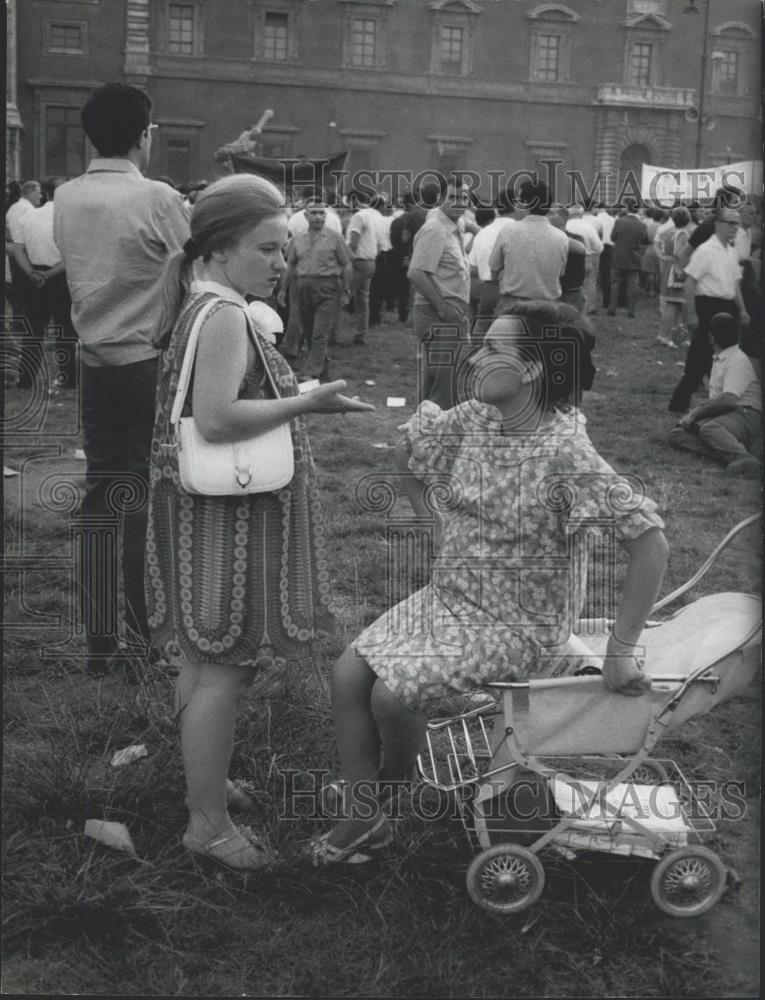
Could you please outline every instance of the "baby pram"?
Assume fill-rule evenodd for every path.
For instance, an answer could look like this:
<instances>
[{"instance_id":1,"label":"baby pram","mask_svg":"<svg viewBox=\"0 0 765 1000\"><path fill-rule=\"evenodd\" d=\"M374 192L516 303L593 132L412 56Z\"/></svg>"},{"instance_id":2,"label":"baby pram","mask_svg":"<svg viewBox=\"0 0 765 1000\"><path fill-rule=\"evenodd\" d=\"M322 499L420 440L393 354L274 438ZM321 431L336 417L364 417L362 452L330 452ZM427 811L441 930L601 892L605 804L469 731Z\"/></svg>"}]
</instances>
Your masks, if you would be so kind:
<instances>
[{"instance_id":1,"label":"baby pram","mask_svg":"<svg viewBox=\"0 0 765 1000\"><path fill-rule=\"evenodd\" d=\"M696 600L663 622L648 622L642 637L647 671L653 678L650 692L636 698L609 693L599 676L569 676L519 683L496 683L488 686L498 700L453 717L428 723L427 748L417 760L423 781L443 791L457 792L460 816L477 853L467 873L467 890L477 905L494 912L517 913L534 903L543 891L545 874L540 855L558 854L570 859L583 852L598 852L656 860L650 890L657 907L672 916L691 917L707 911L720 899L732 874L715 853L699 843L703 834L715 829L714 819L676 763L649 756L661 736L746 689L760 663L761 602L751 594L721 593ZM735 526L692 579L654 606L655 615L697 583L731 539L760 516L756 514ZM604 653L610 622L581 621L579 630L594 653Z\"/></svg>"}]
</instances>

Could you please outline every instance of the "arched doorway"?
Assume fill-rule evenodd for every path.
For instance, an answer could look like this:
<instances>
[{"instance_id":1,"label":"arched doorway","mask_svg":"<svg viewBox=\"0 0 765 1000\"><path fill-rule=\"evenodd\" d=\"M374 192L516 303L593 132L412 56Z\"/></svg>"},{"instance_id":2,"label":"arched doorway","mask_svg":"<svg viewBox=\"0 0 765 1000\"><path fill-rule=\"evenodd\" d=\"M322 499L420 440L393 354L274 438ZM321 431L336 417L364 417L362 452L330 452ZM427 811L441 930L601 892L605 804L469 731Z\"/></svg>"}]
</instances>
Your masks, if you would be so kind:
<instances>
[{"instance_id":1,"label":"arched doorway","mask_svg":"<svg viewBox=\"0 0 765 1000\"><path fill-rule=\"evenodd\" d=\"M643 144L633 143L626 147L623 151L620 158L620 190L624 190L626 185L632 192L640 192L642 165L646 163L653 163L653 158L651 150Z\"/></svg>"}]
</instances>

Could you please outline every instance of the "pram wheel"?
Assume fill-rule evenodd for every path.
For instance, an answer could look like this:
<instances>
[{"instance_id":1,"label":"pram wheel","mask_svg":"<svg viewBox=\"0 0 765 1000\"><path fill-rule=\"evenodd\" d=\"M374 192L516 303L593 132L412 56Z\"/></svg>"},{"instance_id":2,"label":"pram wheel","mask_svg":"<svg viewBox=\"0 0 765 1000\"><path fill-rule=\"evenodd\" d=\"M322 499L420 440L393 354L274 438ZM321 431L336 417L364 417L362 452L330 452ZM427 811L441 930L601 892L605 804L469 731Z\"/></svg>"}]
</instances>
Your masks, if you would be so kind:
<instances>
[{"instance_id":1,"label":"pram wheel","mask_svg":"<svg viewBox=\"0 0 765 1000\"><path fill-rule=\"evenodd\" d=\"M658 762L642 761L632 773L628 779L634 784L653 785L657 785L669 783L669 777L667 772L663 765Z\"/></svg>"},{"instance_id":2,"label":"pram wheel","mask_svg":"<svg viewBox=\"0 0 765 1000\"><path fill-rule=\"evenodd\" d=\"M691 846L670 851L657 865L651 880L651 896L660 910L674 917L694 917L710 910L722 896L727 884L727 872L719 858L713 851L701 846Z\"/></svg>"},{"instance_id":3,"label":"pram wheel","mask_svg":"<svg viewBox=\"0 0 765 1000\"><path fill-rule=\"evenodd\" d=\"M517 913L531 905L539 898L543 890L545 880L544 869L537 855L521 845L507 843L493 846L477 855L469 867L466 878L468 893L475 903L488 911L508 914Z\"/></svg>"}]
</instances>

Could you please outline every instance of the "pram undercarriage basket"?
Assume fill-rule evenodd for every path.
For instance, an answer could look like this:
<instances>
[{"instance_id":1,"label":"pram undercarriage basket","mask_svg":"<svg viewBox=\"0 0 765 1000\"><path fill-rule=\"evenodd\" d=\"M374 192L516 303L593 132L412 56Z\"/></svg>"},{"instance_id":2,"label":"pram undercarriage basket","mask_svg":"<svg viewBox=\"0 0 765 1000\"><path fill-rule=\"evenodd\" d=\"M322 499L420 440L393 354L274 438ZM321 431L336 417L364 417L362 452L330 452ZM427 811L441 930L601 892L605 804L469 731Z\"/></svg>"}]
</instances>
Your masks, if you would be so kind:
<instances>
[{"instance_id":1,"label":"pram undercarriage basket","mask_svg":"<svg viewBox=\"0 0 765 1000\"><path fill-rule=\"evenodd\" d=\"M608 691L599 676L573 676L487 686L493 697L469 712L428 723L426 749L417 760L423 781L441 790L457 792L461 820L478 852L467 872L468 893L478 905L493 912L516 913L535 903L544 889L545 875L540 853L572 858L589 851L657 861L651 880L651 894L658 908L672 916L691 917L705 912L718 902L732 876L716 854L700 843L702 836L716 828L712 815L674 760L650 756L657 742L668 732L746 689L759 667L761 608L759 599L746 594L717 594L695 601L664 622L650 622L642 635L651 690L641 697L627 697ZM582 622L582 631L594 652L603 653L608 637L607 623ZM655 613L692 586L734 534L756 518L749 518L730 533L694 579L654 607Z\"/></svg>"}]
</instances>

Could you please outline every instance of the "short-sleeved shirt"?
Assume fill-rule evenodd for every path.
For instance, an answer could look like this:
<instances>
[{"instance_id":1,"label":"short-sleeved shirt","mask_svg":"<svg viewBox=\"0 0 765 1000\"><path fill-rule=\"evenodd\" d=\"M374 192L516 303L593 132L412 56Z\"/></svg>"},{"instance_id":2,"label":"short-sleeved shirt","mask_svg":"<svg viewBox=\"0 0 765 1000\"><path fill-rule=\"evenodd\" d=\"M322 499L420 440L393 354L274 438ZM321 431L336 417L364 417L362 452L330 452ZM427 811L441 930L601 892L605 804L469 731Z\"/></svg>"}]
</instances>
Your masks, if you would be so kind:
<instances>
[{"instance_id":1,"label":"short-sleeved shirt","mask_svg":"<svg viewBox=\"0 0 765 1000\"><path fill-rule=\"evenodd\" d=\"M24 245L30 263L34 266L53 267L61 262L61 255L55 242L53 236L54 202L50 201L44 205L25 215L21 229L21 238L19 242Z\"/></svg>"},{"instance_id":2,"label":"short-sleeved shirt","mask_svg":"<svg viewBox=\"0 0 765 1000\"><path fill-rule=\"evenodd\" d=\"M491 269L489 263L490 257L499 233L508 225L516 225L515 220L505 217L498 217L476 233L470 248L469 259L470 265L476 267L478 278L482 281L491 281Z\"/></svg>"},{"instance_id":3,"label":"short-sleeved shirt","mask_svg":"<svg viewBox=\"0 0 765 1000\"><path fill-rule=\"evenodd\" d=\"M22 197L7 210L6 215L6 232L7 238L13 243L18 243L22 242L23 225L30 212L35 211L35 208L29 200Z\"/></svg>"},{"instance_id":4,"label":"short-sleeved shirt","mask_svg":"<svg viewBox=\"0 0 765 1000\"><path fill-rule=\"evenodd\" d=\"M695 249L685 269L685 273L696 281L696 295L713 297L725 300L734 300L741 274L738 256L734 247L721 241L718 236L714 235Z\"/></svg>"},{"instance_id":5,"label":"short-sleeved shirt","mask_svg":"<svg viewBox=\"0 0 765 1000\"><path fill-rule=\"evenodd\" d=\"M409 266L409 275L416 269L430 274L442 298L456 298L467 304L470 296L470 268L463 246L463 238L456 223L438 208L428 214L425 222L415 236ZM429 300L417 289L414 298L414 305L429 305Z\"/></svg>"},{"instance_id":6,"label":"short-sleeved shirt","mask_svg":"<svg viewBox=\"0 0 765 1000\"><path fill-rule=\"evenodd\" d=\"M586 587L588 538L632 539L663 523L637 477L619 476L595 450L584 428L584 416L577 411L554 414L549 425L532 432L510 436L503 434L499 410L471 401L444 412L431 402L424 402L403 429L410 471L424 483L442 484L443 537L430 584L399 603L366 629L353 644L386 686L409 708L426 713L433 700L456 693L466 693L487 682L553 675L561 669L561 654L581 613Z\"/></svg>"},{"instance_id":7,"label":"short-sleeved shirt","mask_svg":"<svg viewBox=\"0 0 765 1000\"><path fill-rule=\"evenodd\" d=\"M359 234L359 241L353 255L355 259L368 260L375 260L381 249L380 214L376 209L369 207L358 210L350 219L346 233L346 240L350 246L351 236L355 233Z\"/></svg>"},{"instance_id":8,"label":"short-sleeved shirt","mask_svg":"<svg viewBox=\"0 0 765 1000\"><path fill-rule=\"evenodd\" d=\"M288 263L294 267L298 277L315 276L340 276L345 266L352 262L352 256L341 235L325 225L313 238L309 230L293 237L288 250Z\"/></svg>"},{"instance_id":9,"label":"short-sleeved shirt","mask_svg":"<svg viewBox=\"0 0 765 1000\"><path fill-rule=\"evenodd\" d=\"M84 364L97 367L126 365L158 356L154 342L162 306L161 288L165 263L171 254L181 249L189 236L189 214L180 194L164 183L145 178L130 160L115 158L93 158L85 174L56 188L54 203L54 239L62 255L72 302L72 320L80 340Z\"/></svg>"},{"instance_id":10,"label":"short-sleeved shirt","mask_svg":"<svg viewBox=\"0 0 765 1000\"><path fill-rule=\"evenodd\" d=\"M560 298L561 292L560 278L565 269L568 253L568 238L564 233L552 226L545 216L538 215L528 215L500 233L490 256L490 269L499 274L499 293L530 299L556 300Z\"/></svg>"},{"instance_id":11,"label":"short-sleeved shirt","mask_svg":"<svg viewBox=\"0 0 765 1000\"><path fill-rule=\"evenodd\" d=\"M714 353L709 382L709 399L713 400L725 393L731 393L738 397L738 408L749 407L761 413L761 389L759 381L749 358L737 345L732 346Z\"/></svg>"}]
</instances>

